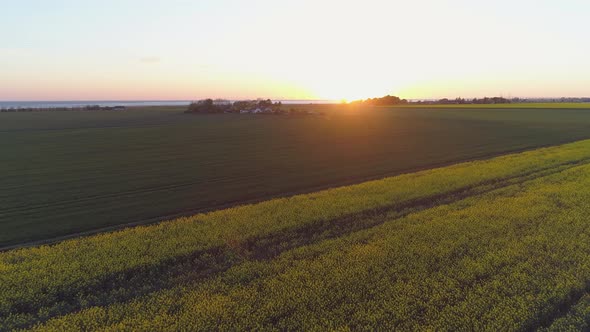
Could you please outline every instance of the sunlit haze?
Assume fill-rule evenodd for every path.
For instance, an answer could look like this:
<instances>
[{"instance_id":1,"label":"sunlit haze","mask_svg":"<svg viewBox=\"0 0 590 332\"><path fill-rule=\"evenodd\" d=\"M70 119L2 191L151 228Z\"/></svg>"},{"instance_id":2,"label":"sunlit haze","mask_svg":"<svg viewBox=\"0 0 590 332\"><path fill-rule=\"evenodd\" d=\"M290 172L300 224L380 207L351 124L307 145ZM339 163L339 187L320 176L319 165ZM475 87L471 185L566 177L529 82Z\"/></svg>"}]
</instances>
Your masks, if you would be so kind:
<instances>
[{"instance_id":1,"label":"sunlit haze","mask_svg":"<svg viewBox=\"0 0 590 332\"><path fill-rule=\"evenodd\" d=\"M456 0L378 1L374 0L356 1L301 0L297 1L233 1L229 0L173 1L29 1L1 1L0 41L0 100L196 99L206 97L226 98L323 99L354 99L393 94L408 98L471 97L492 96L523 97L590 96L590 45L588 41L590 2L581 0L466 1Z\"/></svg>"}]
</instances>

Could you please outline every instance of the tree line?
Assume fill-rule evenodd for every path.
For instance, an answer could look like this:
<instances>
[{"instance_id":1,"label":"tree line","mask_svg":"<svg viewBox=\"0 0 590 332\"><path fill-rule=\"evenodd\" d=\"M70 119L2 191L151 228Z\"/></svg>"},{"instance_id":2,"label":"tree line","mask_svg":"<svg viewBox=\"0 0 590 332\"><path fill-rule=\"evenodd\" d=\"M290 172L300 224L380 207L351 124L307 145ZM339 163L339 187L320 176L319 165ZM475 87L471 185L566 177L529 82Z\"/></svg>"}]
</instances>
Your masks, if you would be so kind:
<instances>
[{"instance_id":1,"label":"tree line","mask_svg":"<svg viewBox=\"0 0 590 332\"><path fill-rule=\"evenodd\" d=\"M473 104L508 104L513 102L513 100L501 97L490 97L467 99L459 97L458 98L452 99L445 98L433 101L418 101L412 103L414 104Z\"/></svg>"},{"instance_id":2,"label":"tree line","mask_svg":"<svg viewBox=\"0 0 590 332\"><path fill-rule=\"evenodd\" d=\"M351 102L352 105L358 105L379 106L386 106L399 105L408 104L408 100L399 98L400 97L388 95L380 98L369 98L365 100L359 100Z\"/></svg>"},{"instance_id":3,"label":"tree line","mask_svg":"<svg viewBox=\"0 0 590 332\"><path fill-rule=\"evenodd\" d=\"M387 95L379 98L370 98L363 100L354 101L349 104L354 105L379 106L388 106L412 104L427 104L431 105L440 104L504 104L513 102L513 100L500 97L490 97L467 99L459 97L454 99L443 98L443 99L423 101L409 101L396 96Z\"/></svg>"},{"instance_id":4,"label":"tree line","mask_svg":"<svg viewBox=\"0 0 590 332\"><path fill-rule=\"evenodd\" d=\"M269 99L247 100L231 102L231 101L220 99L213 100L209 98L207 99L199 100L191 103L185 113L265 113L273 113L280 112L282 107L282 102L273 102Z\"/></svg>"},{"instance_id":5,"label":"tree line","mask_svg":"<svg viewBox=\"0 0 590 332\"><path fill-rule=\"evenodd\" d=\"M44 112L67 111L122 111L126 110L126 106L110 106L90 105L85 106L61 107L12 107L8 108L0 107L0 112L4 113L5 112Z\"/></svg>"}]
</instances>

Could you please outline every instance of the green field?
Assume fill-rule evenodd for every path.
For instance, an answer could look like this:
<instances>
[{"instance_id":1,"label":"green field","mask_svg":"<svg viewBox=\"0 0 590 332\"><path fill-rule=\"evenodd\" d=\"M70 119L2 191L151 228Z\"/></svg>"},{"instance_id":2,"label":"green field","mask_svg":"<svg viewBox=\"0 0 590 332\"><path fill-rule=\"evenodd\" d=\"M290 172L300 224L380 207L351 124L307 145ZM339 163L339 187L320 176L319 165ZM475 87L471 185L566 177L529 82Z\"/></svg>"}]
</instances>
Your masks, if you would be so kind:
<instances>
[{"instance_id":1,"label":"green field","mask_svg":"<svg viewBox=\"0 0 590 332\"><path fill-rule=\"evenodd\" d=\"M0 247L45 240L132 223L145 223L227 206L347 184L521 150L590 138L590 109L574 109L557 104L545 104L532 108L484 108L467 110L459 107L377 108L361 111L350 110L338 105L304 107L325 112L325 116L283 116L226 114L212 115L182 114L183 108L165 107L133 109L123 112L56 112L0 113Z\"/></svg>"},{"instance_id":2,"label":"green field","mask_svg":"<svg viewBox=\"0 0 590 332\"><path fill-rule=\"evenodd\" d=\"M162 223L63 241L54 245L0 252L0 330L31 328L41 331L118 330L410 330L460 331L483 330L587 330L590 322L590 190L590 139L578 142L407 174L337 188L231 208Z\"/></svg>"}]
</instances>

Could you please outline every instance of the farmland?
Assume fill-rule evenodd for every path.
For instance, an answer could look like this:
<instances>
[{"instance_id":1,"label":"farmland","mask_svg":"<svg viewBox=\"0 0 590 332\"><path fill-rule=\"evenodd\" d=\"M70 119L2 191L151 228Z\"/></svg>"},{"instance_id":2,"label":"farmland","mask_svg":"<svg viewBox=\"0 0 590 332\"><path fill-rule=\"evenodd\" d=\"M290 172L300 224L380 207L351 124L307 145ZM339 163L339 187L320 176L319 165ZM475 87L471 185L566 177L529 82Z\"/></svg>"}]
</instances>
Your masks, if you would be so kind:
<instances>
[{"instance_id":1,"label":"farmland","mask_svg":"<svg viewBox=\"0 0 590 332\"><path fill-rule=\"evenodd\" d=\"M304 106L324 112L325 116L293 117L221 114L207 115L182 114L183 108L173 107L138 108L122 112L61 112L1 113L0 121L0 247L46 240L90 231L103 230L120 225L147 223L245 203L337 186L507 153L590 138L590 110L575 109L563 103L532 106L467 109L460 107L419 107L377 108L365 111L348 110L338 105Z\"/></svg>"},{"instance_id":2,"label":"farmland","mask_svg":"<svg viewBox=\"0 0 590 332\"><path fill-rule=\"evenodd\" d=\"M554 330L583 329L588 326L590 301L590 226L586 217L590 211L590 139L572 143L459 164L221 210L160 223L63 241L57 244L2 252L0 258L0 330L19 328L56 331L105 329L200 330L272 329L283 330L337 329L344 330Z\"/></svg>"}]
</instances>

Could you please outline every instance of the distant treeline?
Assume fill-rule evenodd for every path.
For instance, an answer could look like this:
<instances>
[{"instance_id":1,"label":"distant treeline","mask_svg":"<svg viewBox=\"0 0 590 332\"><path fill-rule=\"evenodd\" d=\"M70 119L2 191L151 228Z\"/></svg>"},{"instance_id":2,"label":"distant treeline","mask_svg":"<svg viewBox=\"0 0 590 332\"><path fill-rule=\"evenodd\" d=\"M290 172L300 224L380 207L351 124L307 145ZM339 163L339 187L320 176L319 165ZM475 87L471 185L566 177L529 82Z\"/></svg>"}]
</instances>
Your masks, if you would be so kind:
<instances>
[{"instance_id":1,"label":"distant treeline","mask_svg":"<svg viewBox=\"0 0 590 332\"><path fill-rule=\"evenodd\" d=\"M364 100L360 100L351 102L352 105L358 105L383 106L400 105L404 104L408 104L408 101L406 99L402 99L396 96L392 96L388 95L380 98L371 98Z\"/></svg>"},{"instance_id":2,"label":"distant treeline","mask_svg":"<svg viewBox=\"0 0 590 332\"><path fill-rule=\"evenodd\" d=\"M380 98L371 98L364 100L355 101L350 104L355 105L383 106L387 106L413 104L427 104L431 105L438 104L500 104L511 103L511 100L500 97L495 97L489 98L487 97L479 99L475 98L470 100L462 98L451 99L445 98L437 100L423 101L409 101L396 96L388 95Z\"/></svg>"},{"instance_id":3,"label":"distant treeline","mask_svg":"<svg viewBox=\"0 0 590 332\"><path fill-rule=\"evenodd\" d=\"M305 115L320 114L320 113L310 111L300 110L293 108L287 110L283 108L282 102L273 102L269 99L247 100L231 102L231 101L220 99L206 99L197 101L191 103L185 113L209 114L222 113L255 114L303 114Z\"/></svg>"},{"instance_id":4,"label":"distant treeline","mask_svg":"<svg viewBox=\"0 0 590 332\"><path fill-rule=\"evenodd\" d=\"M454 99L443 98L443 99L428 101L414 101L409 103L414 104L430 104L428 105L445 104L499 104L522 103L583 103L590 102L590 98L568 98L564 97L560 98L510 98L510 99L502 97L489 97L469 99L459 97Z\"/></svg>"},{"instance_id":5,"label":"distant treeline","mask_svg":"<svg viewBox=\"0 0 590 332\"><path fill-rule=\"evenodd\" d=\"M471 104L508 104L513 102L513 100L501 97L486 97L478 99L479 98L470 99L460 98L452 99L445 98L433 101L420 101L412 102L412 104Z\"/></svg>"},{"instance_id":6,"label":"distant treeline","mask_svg":"<svg viewBox=\"0 0 590 332\"><path fill-rule=\"evenodd\" d=\"M590 98L578 98L566 97L563 97L559 98L512 98L512 101L516 103L535 103L533 102L542 103L586 103L590 102Z\"/></svg>"},{"instance_id":7,"label":"distant treeline","mask_svg":"<svg viewBox=\"0 0 590 332\"><path fill-rule=\"evenodd\" d=\"M124 106L107 106L91 105L80 107L18 107L4 108L0 108L0 112L39 112L62 111L122 111L127 108Z\"/></svg>"},{"instance_id":8,"label":"distant treeline","mask_svg":"<svg viewBox=\"0 0 590 332\"><path fill-rule=\"evenodd\" d=\"M380 98L371 98L364 100L353 101L349 104L354 105L385 106L412 104L413 105L441 105L464 104L499 104L522 103L536 103L540 102L547 103L579 103L590 102L590 98L568 98L564 97L560 98L518 98L490 97L468 99L459 97L454 99L445 98L436 100L409 101L395 96L388 95Z\"/></svg>"}]
</instances>

